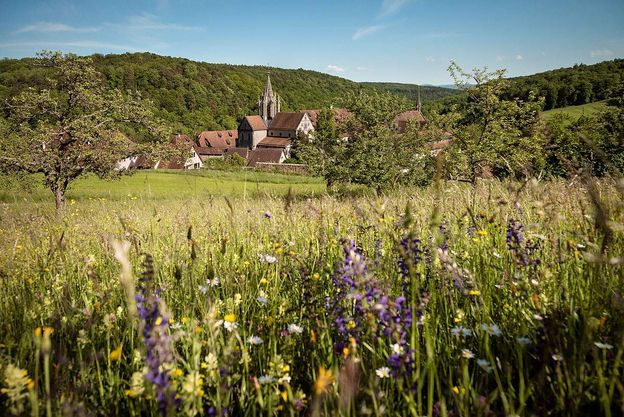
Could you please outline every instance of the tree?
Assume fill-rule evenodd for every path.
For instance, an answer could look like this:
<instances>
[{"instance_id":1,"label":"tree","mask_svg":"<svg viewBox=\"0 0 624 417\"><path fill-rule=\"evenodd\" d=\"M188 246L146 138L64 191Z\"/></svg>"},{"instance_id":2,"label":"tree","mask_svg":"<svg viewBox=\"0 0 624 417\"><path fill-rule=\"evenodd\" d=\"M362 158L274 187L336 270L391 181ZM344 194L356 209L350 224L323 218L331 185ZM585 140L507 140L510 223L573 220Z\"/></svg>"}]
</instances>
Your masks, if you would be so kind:
<instances>
[{"instance_id":1,"label":"tree","mask_svg":"<svg viewBox=\"0 0 624 417\"><path fill-rule=\"evenodd\" d=\"M307 164L309 172L314 175L323 177L326 179L328 186L332 185L335 178L339 176L337 172L342 169L338 159L341 154L345 144L336 132L333 114L331 109L322 109L318 116L316 129L309 135L299 135L295 143L293 154L295 158Z\"/></svg>"},{"instance_id":2,"label":"tree","mask_svg":"<svg viewBox=\"0 0 624 417\"><path fill-rule=\"evenodd\" d=\"M394 118L401 110L405 110L410 104L404 99L386 93L360 91L344 96L344 105L352 114L343 125L334 129L332 122L333 117L330 111L323 111L319 117L318 128L311 139L302 146L299 154L317 174L323 175L328 185L336 183L347 183L367 185L379 192L388 187L395 185L421 184L423 180L424 164L428 159L415 135L411 134L400 135L395 131ZM339 134L335 132L349 132L346 134Z\"/></svg>"},{"instance_id":3,"label":"tree","mask_svg":"<svg viewBox=\"0 0 624 417\"><path fill-rule=\"evenodd\" d=\"M47 88L39 91L29 88L6 102L8 117L8 137L4 137L0 147L0 169L6 172L22 172L43 174L45 185L54 193L57 211L62 212L64 208L66 190L72 181L84 174L93 173L101 177L111 176L118 161L136 150L124 135L119 134L119 125L125 123L146 127L154 136L165 137L162 127L154 122L149 103L132 96L126 98L119 91L103 87L101 76L94 68L90 58L78 57L74 55L48 52L43 51L36 59L38 65L51 68L54 78L47 80Z\"/></svg>"},{"instance_id":4,"label":"tree","mask_svg":"<svg viewBox=\"0 0 624 417\"><path fill-rule=\"evenodd\" d=\"M467 93L467 101L454 109L442 124L453 134L453 142L445 152L445 168L452 178L476 185L478 178L489 172L499 177L516 176L527 173L533 168L541 166L540 156L541 142L539 113L543 103L531 93L526 101L518 99L504 99L509 83L504 77L505 71L499 70L491 73L484 70L476 69L471 73L464 72L454 61L449 67L449 71L455 80L456 85Z\"/></svg>"}]
</instances>

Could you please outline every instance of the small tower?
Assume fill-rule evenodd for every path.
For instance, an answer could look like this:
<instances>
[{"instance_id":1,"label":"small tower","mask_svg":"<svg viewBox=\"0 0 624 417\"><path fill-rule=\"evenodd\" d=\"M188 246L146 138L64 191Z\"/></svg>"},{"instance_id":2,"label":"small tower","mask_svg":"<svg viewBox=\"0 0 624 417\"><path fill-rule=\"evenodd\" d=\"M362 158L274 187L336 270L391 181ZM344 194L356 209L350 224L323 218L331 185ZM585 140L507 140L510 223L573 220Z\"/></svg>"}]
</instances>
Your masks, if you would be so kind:
<instances>
[{"instance_id":1,"label":"small tower","mask_svg":"<svg viewBox=\"0 0 624 417\"><path fill-rule=\"evenodd\" d=\"M418 86L417 91L418 96L417 107L418 112L422 113L422 107L420 93L420 86Z\"/></svg>"},{"instance_id":2,"label":"small tower","mask_svg":"<svg viewBox=\"0 0 624 417\"><path fill-rule=\"evenodd\" d=\"M267 80L264 91L263 95L259 98L258 103L259 114L264 120L268 127L270 122L278 112L280 112L281 105L281 101L279 96L273 92L270 77L270 72L267 75Z\"/></svg>"}]
</instances>

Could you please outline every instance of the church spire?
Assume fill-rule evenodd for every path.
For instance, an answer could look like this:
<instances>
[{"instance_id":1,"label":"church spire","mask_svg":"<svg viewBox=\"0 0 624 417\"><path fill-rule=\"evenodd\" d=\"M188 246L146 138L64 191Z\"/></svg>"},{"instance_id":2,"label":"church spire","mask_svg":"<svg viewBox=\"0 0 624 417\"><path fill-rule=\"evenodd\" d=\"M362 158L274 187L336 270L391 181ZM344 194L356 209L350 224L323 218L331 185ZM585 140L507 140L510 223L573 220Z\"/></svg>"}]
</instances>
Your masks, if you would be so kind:
<instances>
[{"instance_id":1,"label":"church spire","mask_svg":"<svg viewBox=\"0 0 624 417\"><path fill-rule=\"evenodd\" d=\"M263 95L259 98L258 103L259 114L264 120L268 127L270 122L280 110L281 105L279 96L275 94L272 88L270 76L270 71L267 74L267 80L264 91Z\"/></svg>"},{"instance_id":2,"label":"church spire","mask_svg":"<svg viewBox=\"0 0 624 417\"><path fill-rule=\"evenodd\" d=\"M420 113L422 107L420 93L420 86L418 86L417 90L418 98L417 105L417 109Z\"/></svg>"},{"instance_id":3,"label":"church spire","mask_svg":"<svg viewBox=\"0 0 624 417\"><path fill-rule=\"evenodd\" d=\"M270 72L267 72L267 81L265 86L264 95L266 97L273 97L273 91L270 78Z\"/></svg>"}]
</instances>

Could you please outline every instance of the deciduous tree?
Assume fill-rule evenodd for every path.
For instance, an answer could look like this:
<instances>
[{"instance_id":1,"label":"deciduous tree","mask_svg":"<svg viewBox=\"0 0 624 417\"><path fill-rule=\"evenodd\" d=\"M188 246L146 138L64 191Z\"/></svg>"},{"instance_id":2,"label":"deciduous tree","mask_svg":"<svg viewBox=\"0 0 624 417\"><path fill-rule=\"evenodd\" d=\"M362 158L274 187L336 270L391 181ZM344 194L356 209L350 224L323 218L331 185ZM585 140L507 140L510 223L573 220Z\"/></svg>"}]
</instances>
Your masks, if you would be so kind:
<instances>
[{"instance_id":1,"label":"deciduous tree","mask_svg":"<svg viewBox=\"0 0 624 417\"><path fill-rule=\"evenodd\" d=\"M90 58L80 57L70 54L43 52L37 58L38 65L50 67L53 71L53 78L48 79L46 88L39 90L29 88L6 102L8 135L0 142L0 168L6 172L42 173L45 185L54 193L57 209L60 213L64 209L65 194L70 183L82 175L92 173L104 178L113 174L117 161L134 151L131 142L118 132L120 124L128 123L145 127L156 137L162 138L166 136L162 127L154 121L149 103L135 96L126 97L117 90L105 88L99 73L94 68Z\"/></svg>"}]
</instances>

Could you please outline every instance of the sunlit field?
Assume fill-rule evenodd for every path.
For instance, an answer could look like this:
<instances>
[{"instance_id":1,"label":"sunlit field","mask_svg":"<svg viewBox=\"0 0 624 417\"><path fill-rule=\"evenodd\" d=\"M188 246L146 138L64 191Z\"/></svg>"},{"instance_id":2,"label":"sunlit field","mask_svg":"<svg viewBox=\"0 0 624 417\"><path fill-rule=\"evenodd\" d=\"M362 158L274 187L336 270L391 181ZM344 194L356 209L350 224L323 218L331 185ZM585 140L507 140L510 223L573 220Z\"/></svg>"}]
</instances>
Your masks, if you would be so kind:
<instances>
[{"instance_id":1,"label":"sunlit field","mask_svg":"<svg viewBox=\"0 0 624 417\"><path fill-rule=\"evenodd\" d=\"M193 175L140 173L116 183L87 179L69 192L65 216L58 218L47 191L5 194L0 209L0 370L1 380L0 408L5 415L185 415L224 416L299 415L442 416L623 415L624 409L623 360L624 348L623 193L613 182L504 183L482 180L475 193L467 186L449 182L430 187L391 193L385 197L328 196L321 180L267 175L254 183ZM158 182L167 175L179 175L178 189Z\"/></svg>"}]
</instances>

